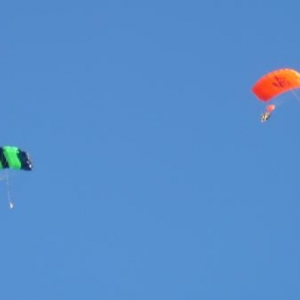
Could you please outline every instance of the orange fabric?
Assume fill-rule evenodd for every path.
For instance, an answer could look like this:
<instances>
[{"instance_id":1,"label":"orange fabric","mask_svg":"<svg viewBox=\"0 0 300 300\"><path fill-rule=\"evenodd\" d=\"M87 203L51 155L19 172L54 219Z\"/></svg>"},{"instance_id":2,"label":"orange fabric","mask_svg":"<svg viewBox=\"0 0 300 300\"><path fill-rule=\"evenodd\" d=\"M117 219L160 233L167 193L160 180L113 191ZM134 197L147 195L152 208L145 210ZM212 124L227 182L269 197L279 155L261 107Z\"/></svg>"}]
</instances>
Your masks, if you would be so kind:
<instances>
[{"instance_id":1,"label":"orange fabric","mask_svg":"<svg viewBox=\"0 0 300 300\"><path fill-rule=\"evenodd\" d=\"M300 88L300 74L296 71L292 69L281 69L272 72L264 76L256 82L252 89L253 93L261 100L265 102L268 101L282 93L296 88Z\"/></svg>"}]
</instances>

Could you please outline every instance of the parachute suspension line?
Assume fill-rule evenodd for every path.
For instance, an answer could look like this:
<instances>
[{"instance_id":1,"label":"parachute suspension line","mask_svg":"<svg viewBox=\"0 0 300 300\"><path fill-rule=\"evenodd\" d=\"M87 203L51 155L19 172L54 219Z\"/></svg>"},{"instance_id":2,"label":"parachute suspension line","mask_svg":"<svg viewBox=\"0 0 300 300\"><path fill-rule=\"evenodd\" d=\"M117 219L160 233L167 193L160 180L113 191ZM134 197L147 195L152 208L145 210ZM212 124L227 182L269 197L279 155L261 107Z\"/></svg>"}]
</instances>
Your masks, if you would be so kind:
<instances>
[{"instance_id":1,"label":"parachute suspension line","mask_svg":"<svg viewBox=\"0 0 300 300\"><path fill-rule=\"evenodd\" d=\"M286 97L279 97L275 99L274 98L273 102L276 107L277 108L281 106L287 102L288 100L288 98Z\"/></svg>"},{"instance_id":2,"label":"parachute suspension line","mask_svg":"<svg viewBox=\"0 0 300 300\"><path fill-rule=\"evenodd\" d=\"M5 170L5 178L4 176L5 182L7 195L8 203L9 208L12 209L14 208L14 203L11 196L11 193L9 181L9 176L7 170Z\"/></svg>"},{"instance_id":3,"label":"parachute suspension line","mask_svg":"<svg viewBox=\"0 0 300 300\"><path fill-rule=\"evenodd\" d=\"M295 98L300 102L300 98L298 94L297 94L295 90L293 90L291 91Z\"/></svg>"}]
</instances>

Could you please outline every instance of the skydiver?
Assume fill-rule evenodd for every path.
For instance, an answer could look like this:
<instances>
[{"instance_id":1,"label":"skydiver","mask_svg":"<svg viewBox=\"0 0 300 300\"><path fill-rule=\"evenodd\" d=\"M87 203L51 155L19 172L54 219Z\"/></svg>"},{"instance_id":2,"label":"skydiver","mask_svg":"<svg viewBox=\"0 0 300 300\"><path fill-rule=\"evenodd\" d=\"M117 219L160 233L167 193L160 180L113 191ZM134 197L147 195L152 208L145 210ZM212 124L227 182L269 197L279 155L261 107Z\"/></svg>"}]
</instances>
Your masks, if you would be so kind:
<instances>
[{"instance_id":1,"label":"skydiver","mask_svg":"<svg viewBox=\"0 0 300 300\"><path fill-rule=\"evenodd\" d=\"M271 112L267 111L265 112L261 115L261 121L262 123L267 121L271 116Z\"/></svg>"}]
</instances>

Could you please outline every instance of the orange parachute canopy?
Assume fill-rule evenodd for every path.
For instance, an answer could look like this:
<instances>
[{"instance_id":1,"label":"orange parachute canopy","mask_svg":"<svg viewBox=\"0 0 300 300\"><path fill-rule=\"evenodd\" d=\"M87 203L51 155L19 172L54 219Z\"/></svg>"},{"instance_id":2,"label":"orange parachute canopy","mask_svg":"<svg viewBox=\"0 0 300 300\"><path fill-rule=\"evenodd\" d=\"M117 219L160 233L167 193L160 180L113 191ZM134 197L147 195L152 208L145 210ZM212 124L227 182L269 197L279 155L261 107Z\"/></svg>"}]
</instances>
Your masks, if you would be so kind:
<instances>
[{"instance_id":1,"label":"orange parachute canopy","mask_svg":"<svg viewBox=\"0 0 300 300\"><path fill-rule=\"evenodd\" d=\"M292 69L280 69L267 74L258 80L255 84L252 89L253 93L262 101L266 102L277 96L282 93L289 91L296 88L300 88L300 73Z\"/></svg>"}]
</instances>

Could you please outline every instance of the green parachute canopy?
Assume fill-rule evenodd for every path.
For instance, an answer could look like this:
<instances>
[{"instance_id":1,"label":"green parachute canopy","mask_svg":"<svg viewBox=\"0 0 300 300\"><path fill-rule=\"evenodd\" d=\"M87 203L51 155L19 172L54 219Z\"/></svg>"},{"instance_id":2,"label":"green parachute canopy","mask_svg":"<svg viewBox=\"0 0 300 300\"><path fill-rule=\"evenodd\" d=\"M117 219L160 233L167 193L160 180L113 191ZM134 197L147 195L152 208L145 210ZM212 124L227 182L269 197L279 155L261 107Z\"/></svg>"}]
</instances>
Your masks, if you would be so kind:
<instances>
[{"instance_id":1,"label":"green parachute canopy","mask_svg":"<svg viewBox=\"0 0 300 300\"><path fill-rule=\"evenodd\" d=\"M2 146L4 147L0 147L0 169L4 169L6 168L18 170L25 170L29 171L32 170L33 166L31 161L27 152L23 151L17 147L9 146Z\"/></svg>"}]
</instances>

